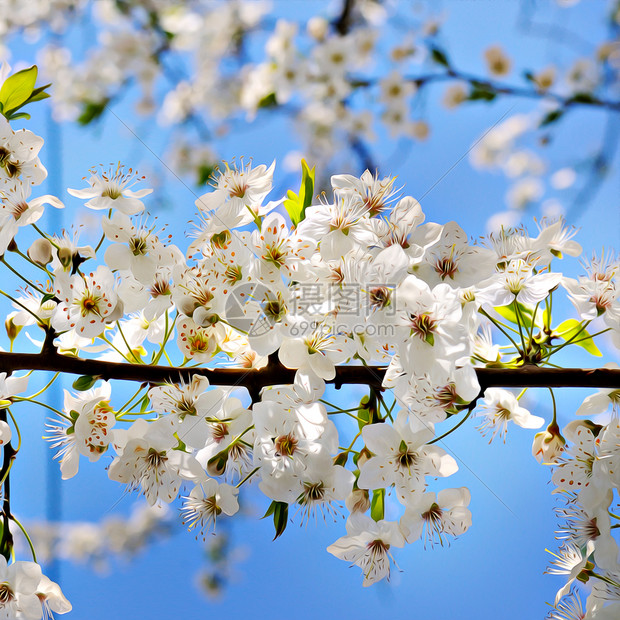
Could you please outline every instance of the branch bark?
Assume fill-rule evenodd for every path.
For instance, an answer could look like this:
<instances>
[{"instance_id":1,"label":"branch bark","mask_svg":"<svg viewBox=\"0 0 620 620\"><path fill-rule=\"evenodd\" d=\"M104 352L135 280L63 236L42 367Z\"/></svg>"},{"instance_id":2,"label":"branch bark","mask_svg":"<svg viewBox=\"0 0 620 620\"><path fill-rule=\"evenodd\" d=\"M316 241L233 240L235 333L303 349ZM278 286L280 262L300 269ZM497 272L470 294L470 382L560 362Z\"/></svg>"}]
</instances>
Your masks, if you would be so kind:
<instances>
[{"instance_id":1,"label":"branch bark","mask_svg":"<svg viewBox=\"0 0 620 620\"><path fill-rule=\"evenodd\" d=\"M207 377L212 385L233 386L242 386L255 393L265 386L293 383L296 370L284 367L273 354L267 366L259 370L232 368L178 367L121 363L86 359L61 355L53 352L35 354L0 352L0 371L9 373L21 370L36 370L95 376L105 380L122 380L156 384L167 382L190 381L193 375L199 374ZM591 369L571 368L560 369L540 367L531 365L513 369L503 368L475 368L482 390L491 387L576 387L620 389L620 369L602 368ZM345 385L367 385L377 388L381 387L386 367L337 366L335 378L327 382L339 388Z\"/></svg>"}]
</instances>

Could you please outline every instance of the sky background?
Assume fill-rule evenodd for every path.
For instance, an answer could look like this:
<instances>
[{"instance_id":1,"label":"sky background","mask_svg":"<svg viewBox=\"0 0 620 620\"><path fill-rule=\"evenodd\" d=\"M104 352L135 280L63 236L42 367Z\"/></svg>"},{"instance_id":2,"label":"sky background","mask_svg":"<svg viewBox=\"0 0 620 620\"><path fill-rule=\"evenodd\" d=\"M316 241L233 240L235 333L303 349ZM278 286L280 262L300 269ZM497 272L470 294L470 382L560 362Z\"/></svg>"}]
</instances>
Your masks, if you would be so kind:
<instances>
[{"instance_id":1,"label":"sky background","mask_svg":"<svg viewBox=\"0 0 620 620\"><path fill-rule=\"evenodd\" d=\"M235 571L217 603L206 598L196 584L198 574L205 568L204 546L180 525L171 538L154 543L134 560L113 562L104 575L88 567L62 562L43 570L58 580L75 608L71 618L107 619L111 617L192 618L212 616L268 618L290 615L298 619L391 617L504 619L543 618L562 581L542 574L550 559L544 548L557 549L553 531L557 528L549 469L540 465L530 456L534 431L511 427L505 446L499 440L490 445L470 423L440 444L456 458L460 471L448 479L430 483L429 491L466 485L472 492L473 527L447 548L423 549L420 542L395 551L395 559L402 572L394 568L391 581L363 589L361 571L329 555L324 549L345 533L343 518L300 524L299 515L275 543L271 521L259 519L269 502L251 491L244 506L249 518L231 520L223 528L231 537ZM440 104L443 89L430 90L424 114L432 129L431 140L409 146L380 135L373 146L381 175L396 175L406 194L419 198L429 221L458 221L473 238L485 233L486 219L504 207L505 177L473 169L465 155L484 130L507 114L532 112L533 102L506 98L489 105L469 105L450 114ZM43 104L35 106L28 128L47 139L40 157L51 173L43 193L65 187L80 188L90 165L121 160L158 179L160 186L147 204L177 237L194 214L194 201L203 191L177 179L157 157L164 152L164 131L132 116L130 97L94 128L54 127ZM57 473L51 485L48 472L49 448L41 439L45 415L33 407L15 408L24 436L24 449L12 473L14 510L25 522L45 518L53 503L57 515L70 522L97 521L114 513L128 515L139 498L123 494L120 485L108 480L104 467L112 458L106 455L98 464L80 462L80 475L59 485ZM454 0L434 3L447 14L443 41L457 65L473 73L484 73L483 50L500 42L519 68L542 67L575 51L534 35L518 25L522 3L512 0ZM261 114L254 124L220 141L222 158L252 157L256 164L277 161L274 195L298 184L297 176L280 165L288 152L302 148L286 123L270 114ZM620 234L619 175L615 165L601 189L571 223L581 227L578 239L588 254L616 246ZM607 115L586 109L569 115L549 149L551 165L558 169L584 159L599 143ZM559 10L552 1L536 3L536 21L578 30L584 39L597 43L606 33L600 18L605 2L590 0L569 11ZM329 2L274 2L278 15L303 20L305 12L327 11ZM567 423L588 391L568 388L558 395L560 423ZM528 403L532 413L550 419L549 396L545 390L532 390ZM77 223L79 201L63 194L67 207L47 228ZM356 403L365 391L353 385L326 399L341 403ZM33 59L37 46L12 42L12 62ZM594 366L600 361L585 355L566 358L566 364ZM532 232L536 229L529 213L523 220ZM602 343L607 360L618 356ZM567 272L577 273L579 268L575 260ZM86 229L80 241L91 242ZM80 39L71 44L80 49Z\"/></svg>"}]
</instances>

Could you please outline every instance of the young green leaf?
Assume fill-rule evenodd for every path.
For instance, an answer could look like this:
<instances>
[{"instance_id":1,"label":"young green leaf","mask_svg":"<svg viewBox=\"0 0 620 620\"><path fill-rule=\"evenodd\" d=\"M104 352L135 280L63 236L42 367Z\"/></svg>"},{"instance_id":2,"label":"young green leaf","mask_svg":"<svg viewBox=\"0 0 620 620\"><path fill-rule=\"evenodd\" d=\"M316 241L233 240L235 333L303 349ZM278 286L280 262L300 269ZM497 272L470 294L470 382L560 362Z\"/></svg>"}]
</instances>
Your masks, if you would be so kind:
<instances>
[{"instance_id":1,"label":"young green leaf","mask_svg":"<svg viewBox=\"0 0 620 620\"><path fill-rule=\"evenodd\" d=\"M385 509L385 489L373 490L373 494L371 504L371 516L373 520L378 521L384 519Z\"/></svg>"},{"instance_id":2,"label":"young green leaf","mask_svg":"<svg viewBox=\"0 0 620 620\"><path fill-rule=\"evenodd\" d=\"M287 194L287 198L284 202L285 207L293 225L297 226L305 217L305 209L312 204L314 190L315 176L315 166L311 170L306 161L302 159L302 179L300 187L299 194L295 194L292 190L288 190Z\"/></svg>"},{"instance_id":3,"label":"young green leaf","mask_svg":"<svg viewBox=\"0 0 620 620\"><path fill-rule=\"evenodd\" d=\"M590 335L585 329L581 329L581 323L575 319L568 319L560 324L553 330L553 334L561 338L566 341L572 340L571 342L583 348L591 354L598 357L602 357L602 354L594 342Z\"/></svg>"},{"instance_id":4,"label":"young green leaf","mask_svg":"<svg viewBox=\"0 0 620 620\"><path fill-rule=\"evenodd\" d=\"M274 501L271 502L271 503L263 518L273 515L274 525L276 533L273 540L277 539L283 533L286 528L288 520L288 504L284 502Z\"/></svg>"},{"instance_id":5,"label":"young green leaf","mask_svg":"<svg viewBox=\"0 0 620 620\"><path fill-rule=\"evenodd\" d=\"M38 72L37 66L33 65L32 67L18 72L8 77L0 89L0 101L2 104L5 115L24 104L29 98L33 92Z\"/></svg>"},{"instance_id":6,"label":"young green leaf","mask_svg":"<svg viewBox=\"0 0 620 620\"><path fill-rule=\"evenodd\" d=\"M494 307L495 311L506 320L518 326L520 320L521 324L530 329L532 325L533 309L523 304L517 302L514 302L508 306ZM519 313L519 318L518 320L515 307L515 303L518 305ZM534 324L537 324L536 320Z\"/></svg>"},{"instance_id":7,"label":"young green leaf","mask_svg":"<svg viewBox=\"0 0 620 620\"><path fill-rule=\"evenodd\" d=\"M98 376L84 375L79 377L74 381L72 385L75 390L82 391L86 391L92 388L100 378Z\"/></svg>"}]
</instances>

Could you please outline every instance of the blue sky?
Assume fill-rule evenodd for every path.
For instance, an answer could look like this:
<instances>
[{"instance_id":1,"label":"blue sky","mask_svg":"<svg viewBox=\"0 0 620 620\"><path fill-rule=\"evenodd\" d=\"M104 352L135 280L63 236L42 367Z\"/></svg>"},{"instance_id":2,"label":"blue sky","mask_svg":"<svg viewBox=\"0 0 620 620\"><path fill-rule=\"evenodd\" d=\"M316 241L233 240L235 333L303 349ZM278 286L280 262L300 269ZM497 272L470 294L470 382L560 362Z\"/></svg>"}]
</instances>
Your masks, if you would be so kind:
<instances>
[{"instance_id":1,"label":"blue sky","mask_svg":"<svg viewBox=\"0 0 620 620\"><path fill-rule=\"evenodd\" d=\"M171 540L155 543L134 561L113 563L107 575L98 575L89 568L63 563L53 568L75 610L71 617L97 620L111 617L192 618L215 614L262 619L290 615L300 619L397 617L491 619L542 618L561 581L542 574L550 559L544 548L554 548L555 521L549 471L530 456L532 431L512 427L505 446L496 440L491 446L470 423L443 444L459 462L459 473L430 487L468 486L472 493L473 528L448 548L423 549L419 543L394 552L401 571L395 570L391 582L363 590L360 571L326 553L325 548L345 532L343 519L299 525L299 517L275 543L270 520L259 520L268 502L250 492L246 508L252 516L227 526L239 558L233 579L218 602L208 601L195 585L197 573L204 567L204 547L180 526ZM382 175L396 174L407 193L420 198L428 220L446 222L455 219L474 237L484 233L486 218L502 207L506 184L502 176L472 170L465 155L476 138L506 113L529 112L533 104L526 100L503 99L490 105L472 105L449 114L440 106L441 88L430 94L425 106L433 137L406 150L381 135L375 146ZM56 131L61 141L60 162L50 165L55 154L45 147L41 157L51 172L62 170L62 186L78 188L90 165L120 160L163 175L165 185L157 214L162 222L191 220L197 190L176 180L153 154L163 152L160 130L132 118L129 106L121 105L97 127L88 130L65 125ZM93 465L83 462L77 479L46 486L49 450L40 439L45 415L31 407L26 411L16 409L24 431L24 455L14 467L13 510L25 520L44 518L51 492L59 494L61 515L68 521L98 520L114 512L129 514L137 496L123 496L121 486L107 479L103 461ZM447 15L444 40L452 58L469 71L483 73L482 52L489 45L500 42L521 68L544 66L570 53L517 27L520 1L454 0L439 3ZM259 121L238 135L232 132L220 145L223 158L246 156L259 163L281 162L288 151L301 146L280 120L259 114ZM578 238L587 253L616 245L620 234L619 177L615 166L605 184L575 223L582 228ZM550 147L552 165L560 168L594 149L606 117L598 111L575 111ZM603 26L594 18L603 2L583 2L572 12L551 8L552 3L540 3L537 20L580 30L583 37L597 42L603 34ZM560 421L568 422L587 391L566 389L558 398ZM29 129L49 138L50 125L43 106L37 106ZM544 390L532 391L531 412L550 418L549 399ZM61 214L63 227L71 224L78 201L64 195L68 208ZM13 61L31 59L34 47L14 44ZM353 387L333 398L340 402L355 402L364 392ZM278 168L275 187L297 184L295 176ZM276 9L290 18L302 3L279 2ZM566 363L596 365L599 360L584 357L570 358ZM140 140L128 132L119 119L131 123ZM303 10L326 5L319 2L307 2ZM183 234L175 223L172 234Z\"/></svg>"}]
</instances>

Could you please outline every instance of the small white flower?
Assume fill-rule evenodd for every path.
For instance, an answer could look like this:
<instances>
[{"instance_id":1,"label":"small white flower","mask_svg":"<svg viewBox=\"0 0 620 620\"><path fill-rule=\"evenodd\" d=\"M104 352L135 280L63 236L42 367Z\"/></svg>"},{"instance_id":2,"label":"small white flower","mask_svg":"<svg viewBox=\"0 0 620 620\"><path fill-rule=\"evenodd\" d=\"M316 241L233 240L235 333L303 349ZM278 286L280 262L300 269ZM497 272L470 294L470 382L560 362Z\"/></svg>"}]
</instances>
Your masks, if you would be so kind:
<instances>
[{"instance_id":1,"label":"small white flower","mask_svg":"<svg viewBox=\"0 0 620 620\"><path fill-rule=\"evenodd\" d=\"M237 498L239 490L225 483L219 484L215 479L209 479L194 487L188 496L184 497L184 504L181 512L184 525L188 525L189 531L199 527L200 534L204 537L206 532L215 529L217 518L223 513L229 516L233 515L240 509Z\"/></svg>"},{"instance_id":2,"label":"small white flower","mask_svg":"<svg viewBox=\"0 0 620 620\"><path fill-rule=\"evenodd\" d=\"M137 172L130 168L126 174L120 162L115 169L111 167L108 171L104 171L99 176L94 168L90 170L92 176L88 180L90 188L81 190L67 189L72 196L83 199L89 199L84 206L96 210L117 209L127 215L133 215L144 211L144 206L140 199L151 193L153 189L144 189L136 191L128 189L145 178L139 177Z\"/></svg>"},{"instance_id":3,"label":"small white flower","mask_svg":"<svg viewBox=\"0 0 620 620\"><path fill-rule=\"evenodd\" d=\"M327 547L327 551L339 558L361 567L364 575L363 587L366 587L384 578L390 579L390 560L394 561L390 552L391 547L404 547L405 541L397 523L384 520L376 522L365 514L355 513L348 518L346 525L348 534Z\"/></svg>"},{"instance_id":4,"label":"small white flower","mask_svg":"<svg viewBox=\"0 0 620 620\"><path fill-rule=\"evenodd\" d=\"M484 436L490 433L491 437L489 443L498 435L505 441L508 428L508 422L512 421L520 427L530 429L539 428L544 423L544 419L533 415L526 409L520 406L516 397L510 392L497 388L490 388L485 391L485 396L481 406L481 412L476 415L484 418L479 428Z\"/></svg>"}]
</instances>

